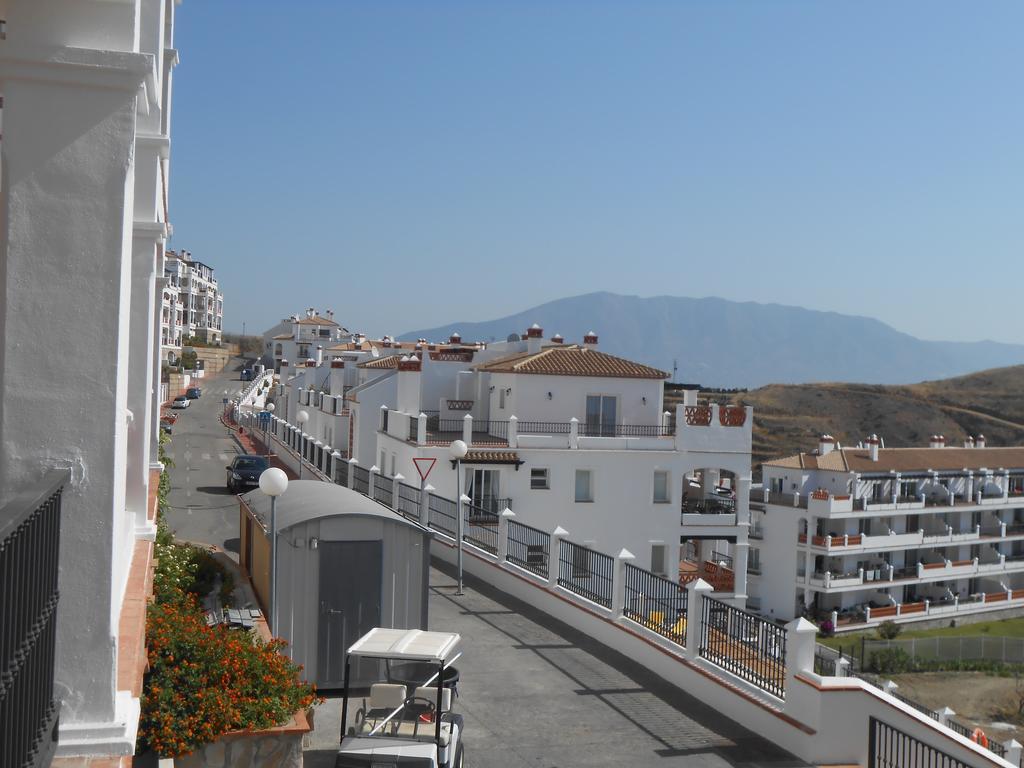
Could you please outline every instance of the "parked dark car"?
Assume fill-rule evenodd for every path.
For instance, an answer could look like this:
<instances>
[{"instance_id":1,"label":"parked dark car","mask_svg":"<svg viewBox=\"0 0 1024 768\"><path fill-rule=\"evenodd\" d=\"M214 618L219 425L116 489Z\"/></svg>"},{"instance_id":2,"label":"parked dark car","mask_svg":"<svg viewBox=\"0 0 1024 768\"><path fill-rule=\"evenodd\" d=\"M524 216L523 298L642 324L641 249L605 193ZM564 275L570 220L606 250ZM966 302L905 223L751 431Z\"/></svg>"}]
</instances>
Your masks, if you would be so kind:
<instances>
[{"instance_id":1,"label":"parked dark car","mask_svg":"<svg viewBox=\"0 0 1024 768\"><path fill-rule=\"evenodd\" d=\"M197 399L201 397L201 389L198 387L191 387L186 390L186 397L190 399Z\"/></svg>"},{"instance_id":2,"label":"parked dark car","mask_svg":"<svg viewBox=\"0 0 1024 768\"><path fill-rule=\"evenodd\" d=\"M165 419L161 419L159 423L159 427L161 431L168 434L172 434L172 426L173 422Z\"/></svg>"},{"instance_id":3,"label":"parked dark car","mask_svg":"<svg viewBox=\"0 0 1024 768\"><path fill-rule=\"evenodd\" d=\"M252 380L253 374L252 370L248 368L242 370L240 377L240 381L248 381Z\"/></svg>"},{"instance_id":4,"label":"parked dark car","mask_svg":"<svg viewBox=\"0 0 1024 768\"><path fill-rule=\"evenodd\" d=\"M230 465L226 467L227 473L226 486L229 491L236 492L242 488L258 486L260 476L269 466L267 459L263 456L243 454L235 457Z\"/></svg>"}]
</instances>

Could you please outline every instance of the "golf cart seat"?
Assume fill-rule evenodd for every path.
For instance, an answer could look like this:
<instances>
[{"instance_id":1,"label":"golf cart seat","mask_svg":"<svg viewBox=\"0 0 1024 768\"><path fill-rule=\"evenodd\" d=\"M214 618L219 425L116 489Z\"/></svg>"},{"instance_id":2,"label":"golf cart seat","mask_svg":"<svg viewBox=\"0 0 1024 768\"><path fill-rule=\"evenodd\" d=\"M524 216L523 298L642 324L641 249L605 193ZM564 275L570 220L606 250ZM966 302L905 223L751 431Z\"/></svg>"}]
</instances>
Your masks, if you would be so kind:
<instances>
[{"instance_id":1,"label":"golf cart seat","mask_svg":"<svg viewBox=\"0 0 1024 768\"><path fill-rule=\"evenodd\" d=\"M436 706L438 691L436 687L416 687L413 697L417 700L425 700L430 702ZM448 688L442 688L441 713L449 712L451 709L451 690Z\"/></svg>"},{"instance_id":2,"label":"golf cart seat","mask_svg":"<svg viewBox=\"0 0 1024 768\"><path fill-rule=\"evenodd\" d=\"M371 686L367 712L367 717L382 717L403 706L406 698L406 686L401 684L381 683L376 683Z\"/></svg>"},{"instance_id":3,"label":"golf cart seat","mask_svg":"<svg viewBox=\"0 0 1024 768\"><path fill-rule=\"evenodd\" d=\"M432 741L435 735L436 724L432 722L422 722L418 720L402 720L397 723L397 727L387 729L386 733L391 736L408 737L413 737ZM451 724L446 721L442 721L441 726L440 746L443 748L448 746L450 739Z\"/></svg>"}]
</instances>

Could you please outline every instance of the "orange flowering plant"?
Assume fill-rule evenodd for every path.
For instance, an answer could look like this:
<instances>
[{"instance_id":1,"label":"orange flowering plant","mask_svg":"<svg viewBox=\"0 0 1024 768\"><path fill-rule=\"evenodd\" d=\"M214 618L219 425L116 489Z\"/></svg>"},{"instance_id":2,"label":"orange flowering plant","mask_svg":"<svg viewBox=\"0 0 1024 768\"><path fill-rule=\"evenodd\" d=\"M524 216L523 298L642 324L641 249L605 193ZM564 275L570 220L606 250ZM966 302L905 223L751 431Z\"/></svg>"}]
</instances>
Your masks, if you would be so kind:
<instances>
[{"instance_id":1,"label":"orange flowering plant","mask_svg":"<svg viewBox=\"0 0 1024 768\"><path fill-rule=\"evenodd\" d=\"M174 757L186 754L231 730L267 728L285 723L294 712L309 708L317 698L313 686L299 680L301 668L280 652L286 644L278 639L267 642L240 630L231 630L222 625L208 626L194 596L185 595L182 600L152 605L146 622L150 676L143 696L140 736L147 746L162 757Z\"/></svg>"}]
</instances>

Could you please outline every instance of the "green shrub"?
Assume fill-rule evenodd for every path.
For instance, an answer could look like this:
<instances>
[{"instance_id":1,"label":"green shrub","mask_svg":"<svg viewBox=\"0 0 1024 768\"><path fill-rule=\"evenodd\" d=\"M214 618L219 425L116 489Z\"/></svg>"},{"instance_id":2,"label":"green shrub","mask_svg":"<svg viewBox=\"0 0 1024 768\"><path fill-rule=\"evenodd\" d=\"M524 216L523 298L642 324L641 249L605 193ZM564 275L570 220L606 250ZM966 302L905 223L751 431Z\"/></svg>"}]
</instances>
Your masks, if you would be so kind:
<instances>
[{"instance_id":1,"label":"green shrub","mask_svg":"<svg viewBox=\"0 0 1024 768\"><path fill-rule=\"evenodd\" d=\"M911 671L911 658L902 648L887 648L877 651L873 651L868 658L868 667L871 671L882 674L890 674Z\"/></svg>"},{"instance_id":2,"label":"green shrub","mask_svg":"<svg viewBox=\"0 0 1024 768\"><path fill-rule=\"evenodd\" d=\"M878 626L876 631L880 638L888 640L895 639L900 633L902 628L895 622L891 620L888 620L883 622Z\"/></svg>"}]
</instances>

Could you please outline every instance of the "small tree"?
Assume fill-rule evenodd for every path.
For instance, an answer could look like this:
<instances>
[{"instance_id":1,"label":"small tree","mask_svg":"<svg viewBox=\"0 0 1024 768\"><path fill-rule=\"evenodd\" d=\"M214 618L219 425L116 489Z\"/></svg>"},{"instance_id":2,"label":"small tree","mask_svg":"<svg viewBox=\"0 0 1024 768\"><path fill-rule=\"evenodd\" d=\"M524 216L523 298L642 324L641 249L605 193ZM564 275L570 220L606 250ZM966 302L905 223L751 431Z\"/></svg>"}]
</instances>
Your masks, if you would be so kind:
<instances>
[{"instance_id":1,"label":"small tree","mask_svg":"<svg viewBox=\"0 0 1024 768\"><path fill-rule=\"evenodd\" d=\"M877 628L877 633L881 639L891 640L896 638L900 634L902 627L892 620L888 620L881 623Z\"/></svg>"},{"instance_id":2,"label":"small tree","mask_svg":"<svg viewBox=\"0 0 1024 768\"><path fill-rule=\"evenodd\" d=\"M185 350L180 357L180 363L182 367L188 370L195 370L198 357L197 353L193 350Z\"/></svg>"}]
</instances>

